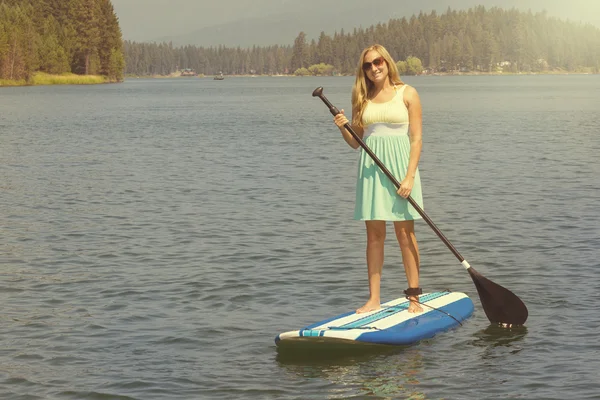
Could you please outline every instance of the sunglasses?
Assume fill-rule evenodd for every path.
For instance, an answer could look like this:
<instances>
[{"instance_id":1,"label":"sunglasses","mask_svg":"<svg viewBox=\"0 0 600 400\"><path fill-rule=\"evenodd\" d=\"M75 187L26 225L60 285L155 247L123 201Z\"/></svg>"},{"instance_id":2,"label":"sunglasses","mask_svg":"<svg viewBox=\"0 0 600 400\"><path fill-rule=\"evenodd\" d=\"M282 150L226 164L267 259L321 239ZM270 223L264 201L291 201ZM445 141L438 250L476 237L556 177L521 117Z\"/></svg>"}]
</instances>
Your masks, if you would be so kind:
<instances>
[{"instance_id":1,"label":"sunglasses","mask_svg":"<svg viewBox=\"0 0 600 400\"><path fill-rule=\"evenodd\" d=\"M362 65L363 70L366 71L372 69L372 66L378 67L382 65L384 62L384 58L381 56L373 60L371 61L373 62L364 62Z\"/></svg>"}]
</instances>

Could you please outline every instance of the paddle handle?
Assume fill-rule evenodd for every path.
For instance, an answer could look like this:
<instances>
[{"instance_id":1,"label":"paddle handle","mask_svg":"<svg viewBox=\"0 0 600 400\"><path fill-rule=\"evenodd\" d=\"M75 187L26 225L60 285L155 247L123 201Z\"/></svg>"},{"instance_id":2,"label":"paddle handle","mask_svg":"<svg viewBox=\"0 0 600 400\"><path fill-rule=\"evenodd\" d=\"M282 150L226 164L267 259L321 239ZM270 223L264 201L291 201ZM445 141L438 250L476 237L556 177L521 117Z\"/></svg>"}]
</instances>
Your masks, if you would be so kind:
<instances>
[{"instance_id":1,"label":"paddle handle","mask_svg":"<svg viewBox=\"0 0 600 400\"><path fill-rule=\"evenodd\" d=\"M467 269L471 268L469 264L453 245L412 197L408 195L407 200L422 217L448 248L462 264ZM400 187L400 183L392 174L352 128L350 124L346 123L344 127L353 137L392 182L398 190ZM340 112L338 109L330 103L328 99L322 93L322 87L318 87L313 93L313 96L318 97L327 105L332 115L337 116Z\"/></svg>"}]
</instances>

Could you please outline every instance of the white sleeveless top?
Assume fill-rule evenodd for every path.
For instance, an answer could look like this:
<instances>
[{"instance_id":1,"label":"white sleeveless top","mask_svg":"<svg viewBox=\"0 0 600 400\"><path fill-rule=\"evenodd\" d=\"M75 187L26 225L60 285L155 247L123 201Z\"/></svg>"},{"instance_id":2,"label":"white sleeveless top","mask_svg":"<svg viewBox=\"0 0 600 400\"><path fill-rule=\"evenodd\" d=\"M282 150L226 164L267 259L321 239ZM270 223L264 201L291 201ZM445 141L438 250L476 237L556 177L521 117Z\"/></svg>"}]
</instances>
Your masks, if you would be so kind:
<instances>
[{"instance_id":1,"label":"white sleeveless top","mask_svg":"<svg viewBox=\"0 0 600 400\"><path fill-rule=\"evenodd\" d=\"M374 103L369 100L363 114L362 119L364 126L364 132L363 139L371 135L375 135L379 134L386 135L402 135L408 133L409 119L408 110L403 99L403 94L407 85L403 84L399 89L396 85L394 88L396 92L395 96L389 101L382 103ZM381 129L385 127L389 129Z\"/></svg>"}]
</instances>

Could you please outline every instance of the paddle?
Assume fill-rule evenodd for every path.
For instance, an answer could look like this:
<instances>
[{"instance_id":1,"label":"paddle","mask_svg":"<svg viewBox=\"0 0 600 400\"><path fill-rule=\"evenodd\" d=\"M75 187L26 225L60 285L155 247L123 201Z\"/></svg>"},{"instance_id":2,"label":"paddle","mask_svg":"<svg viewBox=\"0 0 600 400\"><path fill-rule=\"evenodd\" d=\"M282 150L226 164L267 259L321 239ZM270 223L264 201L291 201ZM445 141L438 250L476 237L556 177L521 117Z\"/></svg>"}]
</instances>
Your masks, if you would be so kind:
<instances>
[{"instance_id":1,"label":"paddle","mask_svg":"<svg viewBox=\"0 0 600 400\"><path fill-rule=\"evenodd\" d=\"M508 326L524 324L528 316L528 312L527 308L520 298L509 290L497 284L486 278L472 268L464 258L450 242L419 205L409 196L407 199L409 202L468 271L474 283L480 298L481 303L485 313L490 322ZM398 188L400 188L400 183L390 172L358 135L354 131L348 122L344 126L351 134L354 138L393 183ZM327 98L323 95L323 88L319 87L312 92L312 97L319 97L328 107L330 111L334 116L340 113L338 109L329 102Z\"/></svg>"}]
</instances>

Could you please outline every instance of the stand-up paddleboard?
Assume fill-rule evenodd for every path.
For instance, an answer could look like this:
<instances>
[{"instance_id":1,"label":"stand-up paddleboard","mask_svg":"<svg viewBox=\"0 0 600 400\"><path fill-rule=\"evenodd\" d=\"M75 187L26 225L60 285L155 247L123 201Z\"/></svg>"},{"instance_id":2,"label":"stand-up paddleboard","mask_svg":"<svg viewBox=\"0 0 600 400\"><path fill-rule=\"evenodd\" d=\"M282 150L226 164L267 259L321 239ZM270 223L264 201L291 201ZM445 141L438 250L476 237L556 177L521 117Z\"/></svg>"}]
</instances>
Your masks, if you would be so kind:
<instances>
[{"instance_id":1,"label":"stand-up paddleboard","mask_svg":"<svg viewBox=\"0 0 600 400\"><path fill-rule=\"evenodd\" d=\"M472 315L474 308L473 302L466 294L458 292L436 292L427 294L422 294L418 300L422 303L423 313L408 313L409 301L405 298L400 298L384 303L380 309L366 313L358 314L354 311L342 314L313 324L299 330L281 333L275 339L275 343L279 346L289 346L305 344L372 344L395 345L409 345L433 336L459 325L466 319Z\"/></svg>"}]
</instances>

